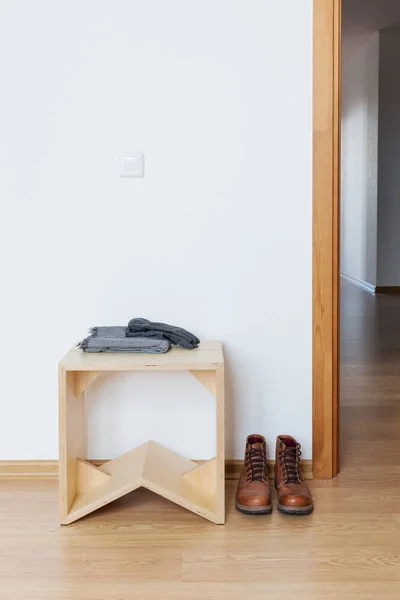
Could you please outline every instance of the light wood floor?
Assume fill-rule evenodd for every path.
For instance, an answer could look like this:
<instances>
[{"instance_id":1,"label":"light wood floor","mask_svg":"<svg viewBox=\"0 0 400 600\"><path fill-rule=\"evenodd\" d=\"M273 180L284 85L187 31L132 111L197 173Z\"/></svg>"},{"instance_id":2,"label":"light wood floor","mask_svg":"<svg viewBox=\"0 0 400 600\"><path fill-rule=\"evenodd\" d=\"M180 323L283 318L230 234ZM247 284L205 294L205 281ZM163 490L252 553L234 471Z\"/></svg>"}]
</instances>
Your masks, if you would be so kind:
<instances>
[{"instance_id":1,"label":"light wood floor","mask_svg":"<svg viewBox=\"0 0 400 600\"><path fill-rule=\"evenodd\" d=\"M311 482L316 508L311 517L295 518L281 515L275 510L271 517L247 517L235 511L233 503L235 482L227 482L227 525L216 526L144 490L140 490L67 527L58 527L57 488L53 481L0 481L0 600L53 600L235 600L249 597L253 600L277 599L314 600L349 599L399 600L400 593L400 297L374 297L346 283L343 288L342 355L342 473L335 482Z\"/></svg>"}]
</instances>

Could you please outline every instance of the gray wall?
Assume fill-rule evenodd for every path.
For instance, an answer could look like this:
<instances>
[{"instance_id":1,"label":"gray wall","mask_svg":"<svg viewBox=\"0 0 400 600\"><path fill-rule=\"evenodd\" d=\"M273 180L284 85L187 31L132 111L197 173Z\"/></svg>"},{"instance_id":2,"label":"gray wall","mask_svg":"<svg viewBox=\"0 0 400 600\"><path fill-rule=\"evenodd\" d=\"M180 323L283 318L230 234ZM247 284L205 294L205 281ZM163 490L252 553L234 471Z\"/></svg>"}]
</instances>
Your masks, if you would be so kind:
<instances>
[{"instance_id":1,"label":"gray wall","mask_svg":"<svg viewBox=\"0 0 400 600\"><path fill-rule=\"evenodd\" d=\"M400 286L400 132L400 29L382 31L380 38L379 125L379 180L378 191L379 195L378 208L378 279L377 284L381 286Z\"/></svg>"},{"instance_id":2,"label":"gray wall","mask_svg":"<svg viewBox=\"0 0 400 600\"><path fill-rule=\"evenodd\" d=\"M343 35L342 104L342 150L341 185L341 269L342 273L354 279L376 285L377 267L377 201L378 179L378 102L379 80L379 32L365 32Z\"/></svg>"}]
</instances>

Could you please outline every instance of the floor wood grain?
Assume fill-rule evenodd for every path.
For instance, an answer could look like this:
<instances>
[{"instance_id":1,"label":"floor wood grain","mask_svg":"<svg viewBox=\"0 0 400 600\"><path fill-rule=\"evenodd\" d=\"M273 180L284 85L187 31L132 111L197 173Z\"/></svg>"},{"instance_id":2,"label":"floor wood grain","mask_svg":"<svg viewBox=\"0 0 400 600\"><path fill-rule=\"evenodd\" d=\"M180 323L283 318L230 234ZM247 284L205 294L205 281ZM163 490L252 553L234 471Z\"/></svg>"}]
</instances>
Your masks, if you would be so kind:
<instances>
[{"instance_id":1,"label":"floor wood grain","mask_svg":"<svg viewBox=\"0 0 400 600\"><path fill-rule=\"evenodd\" d=\"M315 511L310 517L294 518L273 512L272 516L248 517L237 512L234 507L235 481L227 481L227 522L225 526L216 526L146 490L139 490L67 527L58 527L57 485L51 480L0 480L0 600L234 600L249 596L253 600L292 598L299 600L399 600L400 594L400 348L400 299L395 296L375 297L347 283L343 287L342 368L342 473L334 482L310 481L315 501Z\"/></svg>"}]
</instances>

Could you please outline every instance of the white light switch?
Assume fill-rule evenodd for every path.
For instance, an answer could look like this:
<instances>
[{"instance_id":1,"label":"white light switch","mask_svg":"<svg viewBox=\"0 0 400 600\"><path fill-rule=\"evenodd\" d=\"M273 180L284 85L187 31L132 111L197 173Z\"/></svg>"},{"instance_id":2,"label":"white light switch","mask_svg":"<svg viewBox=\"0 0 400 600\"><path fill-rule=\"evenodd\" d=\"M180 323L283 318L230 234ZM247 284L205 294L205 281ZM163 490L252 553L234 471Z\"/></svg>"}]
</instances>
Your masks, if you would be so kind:
<instances>
[{"instance_id":1,"label":"white light switch","mask_svg":"<svg viewBox=\"0 0 400 600\"><path fill-rule=\"evenodd\" d=\"M144 157L143 153L135 153L137 152L123 155L120 158L120 177L144 177Z\"/></svg>"}]
</instances>

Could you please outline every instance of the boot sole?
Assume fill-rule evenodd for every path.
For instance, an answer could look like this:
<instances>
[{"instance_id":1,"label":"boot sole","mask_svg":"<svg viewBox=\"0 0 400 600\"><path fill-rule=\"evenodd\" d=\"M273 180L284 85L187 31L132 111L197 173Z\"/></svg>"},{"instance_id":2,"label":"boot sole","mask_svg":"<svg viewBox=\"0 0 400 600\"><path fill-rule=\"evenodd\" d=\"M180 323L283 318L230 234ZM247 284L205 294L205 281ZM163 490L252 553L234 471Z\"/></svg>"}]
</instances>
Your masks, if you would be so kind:
<instances>
[{"instance_id":1,"label":"boot sole","mask_svg":"<svg viewBox=\"0 0 400 600\"><path fill-rule=\"evenodd\" d=\"M277 508L279 512L283 514L301 516L310 514L313 510L313 505L302 507L288 507L277 503Z\"/></svg>"},{"instance_id":2,"label":"boot sole","mask_svg":"<svg viewBox=\"0 0 400 600\"><path fill-rule=\"evenodd\" d=\"M267 515L272 513L272 503L268 506L262 506L250 507L243 505L242 505L235 500L235 505L237 510L244 514L253 515Z\"/></svg>"}]
</instances>

